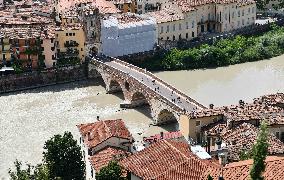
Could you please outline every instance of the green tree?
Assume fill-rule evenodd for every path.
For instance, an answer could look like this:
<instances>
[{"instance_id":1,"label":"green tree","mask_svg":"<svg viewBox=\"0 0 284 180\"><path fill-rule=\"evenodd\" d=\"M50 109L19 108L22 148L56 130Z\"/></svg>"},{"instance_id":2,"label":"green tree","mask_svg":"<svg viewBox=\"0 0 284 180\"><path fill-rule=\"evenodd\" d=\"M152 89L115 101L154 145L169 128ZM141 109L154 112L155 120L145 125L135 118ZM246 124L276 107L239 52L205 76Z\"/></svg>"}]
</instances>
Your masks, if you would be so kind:
<instances>
[{"instance_id":1,"label":"green tree","mask_svg":"<svg viewBox=\"0 0 284 180\"><path fill-rule=\"evenodd\" d=\"M212 176L210 174L207 176L207 180L213 180Z\"/></svg>"},{"instance_id":2,"label":"green tree","mask_svg":"<svg viewBox=\"0 0 284 180\"><path fill-rule=\"evenodd\" d=\"M121 180L126 179L122 177L122 170L118 163L115 161L110 161L108 165L102 168L101 169L96 175L96 179L99 180Z\"/></svg>"},{"instance_id":3,"label":"green tree","mask_svg":"<svg viewBox=\"0 0 284 180\"><path fill-rule=\"evenodd\" d=\"M265 160L268 153L268 145L267 140L268 136L267 125L265 121L262 121L260 128L260 131L257 138L256 144L254 144L253 149L253 164L252 168L250 172L250 175L253 180L262 180L264 179L262 175L265 169Z\"/></svg>"},{"instance_id":4,"label":"green tree","mask_svg":"<svg viewBox=\"0 0 284 180\"><path fill-rule=\"evenodd\" d=\"M9 173L11 180L49 180L49 172L46 166L41 164L38 165L34 167L28 164L26 165L27 167L27 169L23 169L22 164L20 161L16 160L14 163L15 167L15 171L9 170Z\"/></svg>"},{"instance_id":5,"label":"green tree","mask_svg":"<svg viewBox=\"0 0 284 180\"><path fill-rule=\"evenodd\" d=\"M72 135L71 132L65 132L63 136L61 135L56 135L54 136L49 140L45 142L43 156L44 154L44 161L47 165L47 167L50 173L50 177L53 179L58 178L60 178L64 180L72 180L70 179L78 180L85 179L85 165L83 160L82 159L81 149L76 140L74 140Z\"/></svg>"}]
</instances>

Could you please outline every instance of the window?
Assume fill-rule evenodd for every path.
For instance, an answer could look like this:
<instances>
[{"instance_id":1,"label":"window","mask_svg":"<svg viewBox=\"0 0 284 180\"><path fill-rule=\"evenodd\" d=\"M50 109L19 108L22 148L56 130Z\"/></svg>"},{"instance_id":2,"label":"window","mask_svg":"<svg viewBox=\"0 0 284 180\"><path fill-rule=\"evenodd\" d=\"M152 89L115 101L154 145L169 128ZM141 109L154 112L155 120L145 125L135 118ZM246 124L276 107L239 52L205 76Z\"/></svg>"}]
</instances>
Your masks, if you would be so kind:
<instances>
[{"instance_id":1,"label":"window","mask_svg":"<svg viewBox=\"0 0 284 180\"><path fill-rule=\"evenodd\" d=\"M229 19L228 18L226 13L225 16L225 20Z\"/></svg>"},{"instance_id":2,"label":"window","mask_svg":"<svg viewBox=\"0 0 284 180\"><path fill-rule=\"evenodd\" d=\"M252 7L252 13L254 13L254 7Z\"/></svg>"},{"instance_id":3,"label":"window","mask_svg":"<svg viewBox=\"0 0 284 180\"><path fill-rule=\"evenodd\" d=\"M81 48L81 51L83 51L83 48Z\"/></svg>"},{"instance_id":4,"label":"window","mask_svg":"<svg viewBox=\"0 0 284 180\"><path fill-rule=\"evenodd\" d=\"M93 21L91 21L91 26L93 26Z\"/></svg>"},{"instance_id":5,"label":"window","mask_svg":"<svg viewBox=\"0 0 284 180\"><path fill-rule=\"evenodd\" d=\"M75 36L75 33L73 33L73 36Z\"/></svg>"},{"instance_id":6,"label":"window","mask_svg":"<svg viewBox=\"0 0 284 180\"><path fill-rule=\"evenodd\" d=\"M204 21L204 16L202 16L201 19L201 23L205 22Z\"/></svg>"},{"instance_id":7,"label":"window","mask_svg":"<svg viewBox=\"0 0 284 180\"><path fill-rule=\"evenodd\" d=\"M240 9L238 12L238 17L240 17Z\"/></svg>"},{"instance_id":8,"label":"window","mask_svg":"<svg viewBox=\"0 0 284 180\"><path fill-rule=\"evenodd\" d=\"M210 16L210 12L208 15L208 19L209 21L211 17Z\"/></svg>"},{"instance_id":9,"label":"window","mask_svg":"<svg viewBox=\"0 0 284 180\"><path fill-rule=\"evenodd\" d=\"M248 8L248 13L250 13L250 8Z\"/></svg>"},{"instance_id":10,"label":"window","mask_svg":"<svg viewBox=\"0 0 284 180\"><path fill-rule=\"evenodd\" d=\"M188 33L186 33L186 39L188 39Z\"/></svg>"},{"instance_id":11,"label":"window","mask_svg":"<svg viewBox=\"0 0 284 180\"><path fill-rule=\"evenodd\" d=\"M167 25L167 31L165 32L169 32L169 25Z\"/></svg>"},{"instance_id":12,"label":"window","mask_svg":"<svg viewBox=\"0 0 284 180\"><path fill-rule=\"evenodd\" d=\"M244 19L242 19L242 25L244 25Z\"/></svg>"},{"instance_id":13,"label":"window","mask_svg":"<svg viewBox=\"0 0 284 180\"><path fill-rule=\"evenodd\" d=\"M72 33L69 33L69 36L72 36Z\"/></svg>"},{"instance_id":14,"label":"window","mask_svg":"<svg viewBox=\"0 0 284 180\"><path fill-rule=\"evenodd\" d=\"M175 36L173 34L173 41L175 41Z\"/></svg>"},{"instance_id":15,"label":"window","mask_svg":"<svg viewBox=\"0 0 284 180\"><path fill-rule=\"evenodd\" d=\"M192 33L192 37L194 37L195 36L193 31Z\"/></svg>"},{"instance_id":16,"label":"window","mask_svg":"<svg viewBox=\"0 0 284 180\"><path fill-rule=\"evenodd\" d=\"M68 36L68 33L66 33L66 36Z\"/></svg>"},{"instance_id":17,"label":"window","mask_svg":"<svg viewBox=\"0 0 284 180\"><path fill-rule=\"evenodd\" d=\"M53 37L51 40L51 43L55 42L54 41Z\"/></svg>"},{"instance_id":18,"label":"window","mask_svg":"<svg viewBox=\"0 0 284 180\"><path fill-rule=\"evenodd\" d=\"M276 132L275 136L279 139L280 139L280 132Z\"/></svg>"},{"instance_id":19,"label":"window","mask_svg":"<svg viewBox=\"0 0 284 180\"><path fill-rule=\"evenodd\" d=\"M242 16L244 16L244 10L242 10Z\"/></svg>"},{"instance_id":20,"label":"window","mask_svg":"<svg viewBox=\"0 0 284 180\"><path fill-rule=\"evenodd\" d=\"M188 22L186 22L186 29L189 29Z\"/></svg>"},{"instance_id":21,"label":"window","mask_svg":"<svg viewBox=\"0 0 284 180\"><path fill-rule=\"evenodd\" d=\"M173 31L175 31L175 23L173 26Z\"/></svg>"},{"instance_id":22,"label":"window","mask_svg":"<svg viewBox=\"0 0 284 180\"><path fill-rule=\"evenodd\" d=\"M169 40L169 37L167 37L167 40Z\"/></svg>"},{"instance_id":23,"label":"window","mask_svg":"<svg viewBox=\"0 0 284 180\"><path fill-rule=\"evenodd\" d=\"M250 20L250 18L248 18L247 24L249 24Z\"/></svg>"},{"instance_id":24,"label":"window","mask_svg":"<svg viewBox=\"0 0 284 180\"><path fill-rule=\"evenodd\" d=\"M192 28L194 28L195 23L196 22L192 21Z\"/></svg>"},{"instance_id":25,"label":"window","mask_svg":"<svg viewBox=\"0 0 284 180\"><path fill-rule=\"evenodd\" d=\"M201 122L200 121L196 121L196 126L200 126Z\"/></svg>"},{"instance_id":26,"label":"window","mask_svg":"<svg viewBox=\"0 0 284 180\"><path fill-rule=\"evenodd\" d=\"M161 30L160 33L163 33L163 26L161 26Z\"/></svg>"},{"instance_id":27,"label":"window","mask_svg":"<svg viewBox=\"0 0 284 180\"><path fill-rule=\"evenodd\" d=\"M180 22L179 26L179 30L182 30L182 27Z\"/></svg>"}]
</instances>

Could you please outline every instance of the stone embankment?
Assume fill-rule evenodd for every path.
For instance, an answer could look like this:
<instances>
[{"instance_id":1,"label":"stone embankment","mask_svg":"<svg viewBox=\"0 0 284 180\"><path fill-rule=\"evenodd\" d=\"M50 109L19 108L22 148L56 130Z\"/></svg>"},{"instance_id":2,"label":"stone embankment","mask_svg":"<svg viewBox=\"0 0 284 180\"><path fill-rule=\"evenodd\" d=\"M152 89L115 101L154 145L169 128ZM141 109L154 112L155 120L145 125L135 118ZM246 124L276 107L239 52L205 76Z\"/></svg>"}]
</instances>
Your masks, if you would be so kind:
<instances>
[{"instance_id":1,"label":"stone embankment","mask_svg":"<svg viewBox=\"0 0 284 180\"><path fill-rule=\"evenodd\" d=\"M4 93L18 91L22 90L29 89L46 86L76 81L86 79L88 74L85 65L79 65L77 66L60 68L47 70L40 72L30 72L21 74L17 74L5 76L0 77L0 93Z\"/></svg>"}]
</instances>

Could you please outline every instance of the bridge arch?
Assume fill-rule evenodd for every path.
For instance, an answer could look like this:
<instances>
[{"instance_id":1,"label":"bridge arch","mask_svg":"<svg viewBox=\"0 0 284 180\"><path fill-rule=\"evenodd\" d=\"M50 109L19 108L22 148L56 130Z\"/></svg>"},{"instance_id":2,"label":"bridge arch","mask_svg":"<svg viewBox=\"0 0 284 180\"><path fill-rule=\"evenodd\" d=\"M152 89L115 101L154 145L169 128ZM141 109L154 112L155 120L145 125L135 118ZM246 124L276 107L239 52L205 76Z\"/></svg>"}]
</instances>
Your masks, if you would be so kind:
<instances>
[{"instance_id":1,"label":"bridge arch","mask_svg":"<svg viewBox=\"0 0 284 180\"><path fill-rule=\"evenodd\" d=\"M113 92L118 92L122 91L122 88L120 84L117 80L111 79L108 87L108 92L112 93Z\"/></svg>"},{"instance_id":2,"label":"bridge arch","mask_svg":"<svg viewBox=\"0 0 284 180\"><path fill-rule=\"evenodd\" d=\"M174 113L169 111L170 110L164 109L160 111L157 118L157 124L162 124L172 122L177 122L178 120Z\"/></svg>"},{"instance_id":3,"label":"bridge arch","mask_svg":"<svg viewBox=\"0 0 284 180\"><path fill-rule=\"evenodd\" d=\"M146 105L150 105L150 104L145 95L142 93L138 91L134 93L133 93L131 97L131 103L133 107L138 106Z\"/></svg>"}]
</instances>

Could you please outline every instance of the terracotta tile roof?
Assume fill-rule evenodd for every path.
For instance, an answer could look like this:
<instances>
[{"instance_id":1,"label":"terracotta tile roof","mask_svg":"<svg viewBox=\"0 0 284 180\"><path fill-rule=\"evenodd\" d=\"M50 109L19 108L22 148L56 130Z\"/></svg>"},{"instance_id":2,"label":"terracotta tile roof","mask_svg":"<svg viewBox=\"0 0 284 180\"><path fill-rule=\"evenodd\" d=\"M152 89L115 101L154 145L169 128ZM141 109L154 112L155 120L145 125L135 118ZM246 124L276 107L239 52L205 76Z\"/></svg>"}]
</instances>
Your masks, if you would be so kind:
<instances>
[{"instance_id":1,"label":"terracotta tile roof","mask_svg":"<svg viewBox=\"0 0 284 180\"><path fill-rule=\"evenodd\" d=\"M195 156L189 149L189 145L185 143L171 140L163 140L150 145L150 146L124 159L120 162L121 166L135 175L144 179L161 179L165 180L182 179L187 179L198 180L207 178L208 173L213 174L218 174L219 166L206 164Z\"/></svg>"},{"instance_id":2,"label":"terracotta tile roof","mask_svg":"<svg viewBox=\"0 0 284 180\"><path fill-rule=\"evenodd\" d=\"M235 163L231 163L225 166L223 170L223 175L224 179L229 180L234 180L236 179L241 180L245 180L250 179L250 174L249 176L250 169L253 163L253 162L252 158L251 160L241 161ZM283 179L284 175L284 157L270 156L269 155L266 159L266 166L265 171L263 174L265 180L279 180Z\"/></svg>"},{"instance_id":3,"label":"terracotta tile roof","mask_svg":"<svg viewBox=\"0 0 284 180\"><path fill-rule=\"evenodd\" d=\"M175 9L171 8L168 8L163 10L152 12L146 13L148 14L156 19L157 23L159 23L170 22L184 19L184 15L182 13Z\"/></svg>"},{"instance_id":4,"label":"terracotta tile roof","mask_svg":"<svg viewBox=\"0 0 284 180\"><path fill-rule=\"evenodd\" d=\"M124 123L121 119L116 119L118 120L110 120L100 121L93 123L84 124L78 125L77 126L81 134L84 138L84 142L89 148L97 146L97 145L111 137L117 137L127 139L133 139L132 136L128 130ZM87 137L89 133L90 137Z\"/></svg>"},{"instance_id":5,"label":"terracotta tile roof","mask_svg":"<svg viewBox=\"0 0 284 180\"><path fill-rule=\"evenodd\" d=\"M92 165L96 172L100 172L98 171L103 167L107 166L110 161L113 160L120 158L119 156L125 156L130 154L130 153L124 150L112 147L106 147L106 148L100 151L94 155L89 157L89 159Z\"/></svg>"},{"instance_id":6,"label":"terracotta tile roof","mask_svg":"<svg viewBox=\"0 0 284 180\"><path fill-rule=\"evenodd\" d=\"M233 121L241 121L260 120L265 119L268 121L268 125L284 125L284 95L283 93L279 93L275 95L269 95L263 96L259 98L256 98L253 103L240 103L239 105L235 105L219 107L211 109L200 110L189 114L191 118L200 118L205 117L222 115Z\"/></svg>"},{"instance_id":7,"label":"terracotta tile roof","mask_svg":"<svg viewBox=\"0 0 284 180\"><path fill-rule=\"evenodd\" d=\"M258 133L259 133L259 129L252 125L253 124L246 123L242 123L242 124L238 126L231 129L227 127L218 133L214 131L213 130L213 134L211 134L207 132L208 135L213 135L220 136L223 140L223 141L227 146L229 154L228 155L228 159L232 161L240 160L239 159L239 154L240 154L242 150L251 150L253 146L253 145L256 141ZM268 149L269 154L284 154L284 143L281 142L274 134L270 133L268 137L269 148ZM208 131L212 133L212 129ZM217 128L220 125L216 125ZM222 126L224 125L223 123Z\"/></svg>"}]
</instances>

